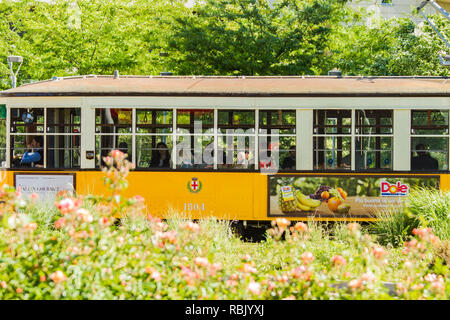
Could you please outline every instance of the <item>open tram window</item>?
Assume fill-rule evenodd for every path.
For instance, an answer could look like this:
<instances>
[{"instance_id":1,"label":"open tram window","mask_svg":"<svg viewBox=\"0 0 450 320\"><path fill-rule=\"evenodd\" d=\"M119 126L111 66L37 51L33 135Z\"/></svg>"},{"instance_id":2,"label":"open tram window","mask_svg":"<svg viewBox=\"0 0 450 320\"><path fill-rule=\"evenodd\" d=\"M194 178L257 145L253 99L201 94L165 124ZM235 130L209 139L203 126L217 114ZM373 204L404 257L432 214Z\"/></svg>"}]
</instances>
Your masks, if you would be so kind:
<instances>
[{"instance_id":1,"label":"open tram window","mask_svg":"<svg viewBox=\"0 0 450 320\"><path fill-rule=\"evenodd\" d=\"M81 129L81 108L47 108L46 123L46 148L47 152L46 167L49 168L80 168L80 151Z\"/></svg>"},{"instance_id":2,"label":"open tram window","mask_svg":"<svg viewBox=\"0 0 450 320\"><path fill-rule=\"evenodd\" d=\"M314 110L313 141L313 161L315 170L332 170L336 169L351 170L351 110Z\"/></svg>"},{"instance_id":3,"label":"open tram window","mask_svg":"<svg viewBox=\"0 0 450 320\"><path fill-rule=\"evenodd\" d=\"M10 152L11 158L11 167L44 167L44 161L44 108L11 108L10 131L10 138L11 148Z\"/></svg>"},{"instance_id":4,"label":"open tram window","mask_svg":"<svg viewBox=\"0 0 450 320\"><path fill-rule=\"evenodd\" d=\"M388 170L392 169L392 156L393 110L356 110L355 136L355 170Z\"/></svg>"},{"instance_id":5,"label":"open tram window","mask_svg":"<svg viewBox=\"0 0 450 320\"><path fill-rule=\"evenodd\" d=\"M186 169L214 169L214 111L211 109L177 109L177 130L176 134L177 138L176 145L176 167Z\"/></svg>"},{"instance_id":6,"label":"open tram window","mask_svg":"<svg viewBox=\"0 0 450 320\"><path fill-rule=\"evenodd\" d=\"M133 161L132 148L132 109L114 108L98 108L96 111L96 127L95 131L96 135L96 168L104 164L103 157L107 156L112 150L117 149L128 154L127 160Z\"/></svg>"},{"instance_id":7,"label":"open tram window","mask_svg":"<svg viewBox=\"0 0 450 320\"><path fill-rule=\"evenodd\" d=\"M295 170L296 166L295 148L296 146L296 110L262 110L259 114L259 144L258 148L259 152L259 167L262 169L268 169L270 168L278 170Z\"/></svg>"},{"instance_id":8,"label":"open tram window","mask_svg":"<svg viewBox=\"0 0 450 320\"><path fill-rule=\"evenodd\" d=\"M165 109L136 109L136 163L138 168L151 168L156 169L165 168L169 169L172 168L171 155L173 146L172 142L173 120L173 110Z\"/></svg>"},{"instance_id":9,"label":"open tram window","mask_svg":"<svg viewBox=\"0 0 450 320\"><path fill-rule=\"evenodd\" d=\"M448 156L449 128L449 110L411 110L411 170L424 171L448 170Z\"/></svg>"},{"instance_id":10,"label":"open tram window","mask_svg":"<svg viewBox=\"0 0 450 320\"><path fill-rule=\"evenodd\" d=\"M218 138L218 152L217 161L219 169L254 169L255 149L255 111L249 110L218 110L218 131L220 135Z\"/></svg>"}]
</instances>

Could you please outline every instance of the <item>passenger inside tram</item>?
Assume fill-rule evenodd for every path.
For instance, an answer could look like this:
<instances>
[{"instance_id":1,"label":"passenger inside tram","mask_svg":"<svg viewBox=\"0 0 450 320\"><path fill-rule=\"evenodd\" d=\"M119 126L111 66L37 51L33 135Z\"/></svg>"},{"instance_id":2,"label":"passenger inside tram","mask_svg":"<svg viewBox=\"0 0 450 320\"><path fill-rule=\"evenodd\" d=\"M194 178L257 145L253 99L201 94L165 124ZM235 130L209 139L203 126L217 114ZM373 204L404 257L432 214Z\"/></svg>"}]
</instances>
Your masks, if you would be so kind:
<instances>
[{"instance_id":1,"label":"passenger inside tram","mask_svg":"<svg viewBox=\"0 0 450 320\"><path fill-rule=\"evenodd\" d=\"M430 155L429 151L427 151L427 147L423 144L421 143L416 145L416 150L417 156L412 158L411 161L411 169L414 170L438 170L439 168L438 161Z\"/></svg>"},{"instance_id":2,"label":"passenger inside tram","mask_svg":"<svg viewBox=\"0 0 450 320\"><path fill-rule=\"evenodd\" d=\"M157 150L153 152L150 168L169 168L171 167L170 162L170 153L168 148L166 144L160 141L157 145Z\"/></svg>"},{"instance_id":3,"label":"passenger inside tram","mask_svg":"<svg viewBox=\"0 0 450 320\"><path fill-rule=\"evenodd\" d=\"M44 165L43 144L43 137L41 136L36 136L32 138L31 143L27 145L28 149L23 155L20 162L21 166L26 167L43 167Z\"/></svg>"},{"instance_id":4,"label":"passenger inside tram","mask_svg":"<svg viewBox=\"0 0 450 320\"><path fill-rule=\"evenodd\" d=\"M126 159L131 162L132 162L132 159L131 154L128 149L128 144L125 142L120 142L119 145L118 149L122 152L128 155Z\"/></svg>"},{"instance_id":5,"label":"passenger inside tram","mask_svg":"<svg viewBox=\"0 0 450 320\"><path fill-rule=\"evenodd\" d=\"M282 167L283 170L295 170L296 168L296 150L295 145L292 145L289 149L289 155L283 160Z\"/></svg>"}]
</instances>

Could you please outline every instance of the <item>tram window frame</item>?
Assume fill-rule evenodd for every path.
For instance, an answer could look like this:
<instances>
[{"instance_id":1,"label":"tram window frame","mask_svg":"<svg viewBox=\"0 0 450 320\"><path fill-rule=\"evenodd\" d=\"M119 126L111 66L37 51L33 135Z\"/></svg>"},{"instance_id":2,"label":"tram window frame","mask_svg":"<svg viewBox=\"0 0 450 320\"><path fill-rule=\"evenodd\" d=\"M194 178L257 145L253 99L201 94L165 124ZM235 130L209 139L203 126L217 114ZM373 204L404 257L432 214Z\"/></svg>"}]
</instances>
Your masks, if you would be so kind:
<instances>
[{"instance_id":1,"label":"tram window frame","mask_svg":"<svg viewBox=\"0 0 450 320\"><path fill-rule=\"evenodd\" d=\"M42 165L31 166L29 168L62 170L69 169L77 169L81 167L81 107L54 107L28 108L24 107L16 108L11 108L10 129L9 136L11 148L9 152L11 161L10 166L13 168L18 168L29 167L19 163L20 156L16 157L16 150L22 150L22 157L30 147L30 142L32 142L34 137L42 137L42 153L43 159L41 159ZM49 110L75 110L78 115L77 123L67 123L65 118L63 123L57 123L48 125L49 115ZM68 148L49 148L48 140L57 137L64 137L66 141L68 137L77 142L77 146ZM52 166L50 160L56 161L50 157L51 151L60 150L63 156L59 158L63 161L53 165ZM30 113L35 116L34 121L30 123L26 123L21 117ZM17 147L17 137L23 137L23 147ZM52 132L56 128L69 128L69 131L59 132ZM66 166L67 158L70 158L70 165ZM73 159L78 159L77 164L73 164ZM78 128L77 132L73 132L74 128ZM69 150L70 156L66 155ZM75 154L70 153L75 151Z\"/></svg>"},{"instance_id":2,"label":"tram window frame","mask_svg":"<svg viewBox=\"0 0 450 320\"><path fill-rule=\"evenodd\" d=\"M2 118L4 119L0 119L0 167L2 167L2 168L6 167L7 151L7 122L6 118Z\"/></svg>"},{"instance_id":3,"label":"tram window frame","mask_svg":"<svg viewBox=\"0 0 450 320\"><path fill-rule=\"evenodd\" d=\"M217 168L221 170L254 170L255 166L255 162L256 148L255 144L256 120L256 110L236 109L229 109L223 110L217 109L217 148L218 154L216 158ZM244 121L238 120L237 116L242 116Z\"/></svg>"},{"instance_id":4,"label":"tram window frame","mask_svg":"<svg viewBox=\"0 0 450 320\"><path fill-rule=\"evenodd\" d=\"M430 171L449 171L449 150L450 134L449 130L450 120L450 114L449 110L438 109L428 110L417 110L411 109L411 130L410 134L411 148L410 154L411 162L411 170L423 172ZM429 125L417 124L415 115L420 114L420 113L425 114L428 123L431 123L433 113L445 114L443 121L445 123L435 125L431 124ZM445 145L443 150L435 150L433 146L434 142L442 139L443 144ZM427 166L434 166L433 161L428 158L430 157L436 159L437 161L438 168L427 168ZM423 149L417 149L418 146L425 148Z\"/></svg>"},{"instance_id":5,"label":"tram window frame","mask_svg":"<svg viewBox=\"0 0 450 320\"><path fill-rule=\"evenodd\" d=\"M388 171L392 170L394 153L393 149L394 129L394 113L392 109L375 110L373 109L355 109L355 116L355 171ZM375 139L375 148L369 148L366 151L360 141L369 140L371 139ZM374 153L375 161L371 162L371 158L367 159L367 153ZM375 123L364 124L363 121L367 119L375 119ZM382 155L390 152L390 156L386 158L382 161L383 156ZM384 149L382 145L390 144L390 149ZM383 124L383 119L388 119L388 123ZM371 133L373 128L376 133ZM371 167L373 163L374 168L370 168ZM366 129L370 129L368 133Z\"/></svg>"},{"instance_id":6,"label":"tram window frame","mask_svg":"<svg viewBox=\"0 0 450 320\"><path fill-rule=\"evenodd\" d=\"M283 168L284 160L290 157L292 150L292 146L297 151L297 142L296 123L298 122L296 109L265 109L259 110L258 133L258 166L260 170L272 170L274 169L283 172L296 171L296 156L291 168ZM286 143L283 143L279 140L289 140L291 139L294 141L286 148L281 147ZM272 122L274 113L278 114L278 123L274 124ZM265 148L261 148L263 143L267 146ZM289 122L288 118L291 118L291 122ZM272 157L274 153L276 156Z\"/></svg>"},{"instance_id":7,"label":"tram window frame","mask_svg":"<svg viewBox=\"0 0 450 320\"><path fill-rule=\"evenodd\" d=\"M352 171L352 154L353 150L352 141L352 137L354 134L352 131L352 126L355 121L353 118L353 112L349 109L313 109L313 130L312 134L313 138L313 170L318 171L337 171L341 170L346 171ZM327 140L331 138L336 138L337 147L333 149L327 149ZM327 124L327 119L337 119L337 124ZM351 122L343 124L341 119L349 119ZM333 154L332 158L327 158L326 154ZM349 146L344 150L344 142ZM335 132L326 132L331 128ZM327 117L327 113L331 113L331 117ZM333 141L332 146L336 145ZM342 114L341 118L338 114ZM349 144L346 140L350 140ZM329 159L333 159L331 163Z\"/></svg>"},{"instance_id":8,"label":"tram window frame","mask_svg":"<svg viewBox=\"0 0 450 320\"><path fill-rule=\"evenodd\" d=\"M135 130L134 108L130 107L122 108L124 107L99 107L95 109L95 131L94 135L95 147L95 167L100 168L104 166L103 157L107 156L112 149L121 149L119 140L123 137L131 143L127 142L128 158L129 162L133 162L134 156L133 137ZM120 122L121 112L130 113L130 119L125 118L125 121ZM113 139L113 146L107 146L103 147L103 144L107 144L109 139ZM112 114L116 113L117 117ZM103 123L106 122L112 122L114 123ZM122 120L124 120L124 116L122 116ZM113 129L118 129L117 132ZM109 116L107 112L107 111L109 111Z\"/></svg>"}]
</instances>

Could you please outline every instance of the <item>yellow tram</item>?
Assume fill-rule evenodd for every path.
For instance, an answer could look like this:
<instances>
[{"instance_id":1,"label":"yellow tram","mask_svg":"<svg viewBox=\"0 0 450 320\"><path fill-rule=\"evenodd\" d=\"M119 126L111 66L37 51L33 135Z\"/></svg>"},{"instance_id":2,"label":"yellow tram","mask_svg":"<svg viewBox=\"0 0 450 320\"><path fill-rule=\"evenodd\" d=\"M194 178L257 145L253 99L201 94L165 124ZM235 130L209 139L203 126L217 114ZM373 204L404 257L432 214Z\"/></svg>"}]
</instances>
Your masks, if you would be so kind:
<instances>
[{"instance_id":1,"label":"yellow tram","mask_svg":"<svg viewBox=\"0 0 450 320\"><path fill-rule=\"evenodd\" d=\"M213 216L219 219L266 223L278 216L293 220L370 221L375 219L374 213L381 208L401 205L410 189L415 186L432 186L450 190L449 157L449 129L450 83L445 77L356 77L322 76L282 77L115 76L85 76L60 78L23 85L0 93L0 104L5 105L6 115L3 120L6 134L3 156L4 173L2 183L21 187L24 193L35 192L50 195L64 188L71 188L79 194L104 192L101 169L103 156L113 149L125 151L137 168L130 173L127 194L144 196L149 214L163 217L172 212L194 219ZM25 158L30 148L40 149L39 160L27 163Z\"/></svg>"}]
</instances>

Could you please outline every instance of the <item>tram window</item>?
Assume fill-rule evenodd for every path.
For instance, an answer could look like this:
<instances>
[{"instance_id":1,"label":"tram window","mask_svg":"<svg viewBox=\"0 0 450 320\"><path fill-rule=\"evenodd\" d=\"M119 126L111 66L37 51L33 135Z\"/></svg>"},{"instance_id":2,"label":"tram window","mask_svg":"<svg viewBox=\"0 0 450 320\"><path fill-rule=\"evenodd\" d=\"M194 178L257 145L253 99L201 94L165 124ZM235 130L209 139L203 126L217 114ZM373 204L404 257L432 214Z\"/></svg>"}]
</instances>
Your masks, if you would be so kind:
<instances>
[{"instance_id":1,"label":"tram window","mask_svg":"<svg viewBox=\"0 0 450 320\"><path fill-rule=\"evenodd\" d=\"M171 133L173 129L172 121L173 115L173 110L141 109L136 109L136 133Z\"/></svg>"},{"instance_id":2,"label":"tram window","mask_svg":"<svg viewBox=\"0 0 450 320\"><path fill-rule=\"evenodd\" d=\"M11 118L10 127L11 133L44 133L44 108L11 108Z\"/></svg>"},{"instance_id":3,"label":"tram window","mask_svg":"<svg viewBox=\"0 0 450 320\"><path fill-rule=\"evenodd\" d=\"M351 137L345 135L351 134L352 117L351 110L314 110L313 141L313 161L315 170L332 170L336 169L347 170L351 170Z\"/></svg>"},{"instance_id":4,"label":"tram window","mask_svg":"<svg viewBox=\"0 0 450 320\"><path fill-rule=\"evenodd\" d=\"M46 129L46 133L81 133L81 108L47 108Z\"/></svg>"},{"instance_id":5,"label":"tram window","mask_svg":"<svg viewBox=\"0 0 450 320\"><path fill-rule=\"evenodd\" d=\"M265 110L259 112L259 129L267 129L267 134L272 134L272 130L273 131L279 134L295 134L296 120L296 112L288 110Z\"/></svg>"},{"instance_id":6,"label":"tram window","mask_svg":"<svg viewBox=\"0 0 450 320\"><path fill-rule=\"evenodd\" d=\"M229 134L231 135L219 136L218 139L218 154L217 161L219 169L254 169L255 149L255 137L251 135L237 135Z\"/></svg>"},{"instance_id":7,"label":"tram window","mask_svg":"<svg viewBox=\"0 0 450 320\"><path fill-rule=\"evenodd\" d=\"M197 133L204 133L208 130L214 128L214 112L212 109L200 110L188 110L179 109L177 112L177 129L184 129L190 133L194 133L195 129L195 125L201 125L201 130L203 131Z\"/></svg>"},{"instance_id":8,"label":"tram window","mask_svg":"<svg viewBox=\"0 0 450 320\"><path fill-rule=\"evenodd\" d=\"M132 109L114 108L98 108L96 111L96 160L96 168L104 164L103 157L107 156L112 150L117 149L121 150L123 152L128 154L127 160L133 161L132 150Z\"/></svg>"},{"instance_id":9,"label":"tram window","mask_svg":"<svg viewBox=\"0 0 450 320\"><path fill-rule=\"evenodd\" d=\"M448 137L413 137L411 141L412 145L411 160L411 170L426 171L448 170Z\"/></svg>"},{"instance_id":10,"label":"tram window","mask_svg":"<svg viewBox=\"0 0 450 320\"><path fill-rule=\"evenodd\" d=\"M296 146L296 111L292 110L262 110L259 114L259 137L258 148L259 152L258 156L259 162L259 167L262 169L270 168L280 170L294 170L296 165L295 162L295 158L290 161L285 160L292 156L292 151Z\"/></svg>"},{"instance_id":11,"label":"tram window","mask_svg":"<svg viewBox=\"0 0 450 320\"><path fill-rule=\"evenodd\" d=\"M48 135L46 148L47 152L47 168L80 168L80 136L76 135Z\"/></svg>"},{"instance_id":12,"label":"tram window","mask_svg":"<svg viewBox=\"0 0 450 320\"><path fill-rule=\"evenodd\" d=\"M376 170L392 169L392 136L388 136L393 134L393 114L392 110L356 110L355 136L355 170L378 169Z\"/></svg>"},{"instance_id":13,"label":"tram window","mask_svg":"<svg viewBox=\"0 0 450 320\"><path fill-rule=\"evenodd\" d=\"M4 119L0 119L0 159L1 167L7 166L6 165L6 120Z\"/></svg>"},{"instance_id":14,"label":"tram window","mask_svg":"<svg viewBox=\"0 0 450 320\"><path fill-rule=\"evenodd\" d=\"M169 169L172 168L172 162L171 157L173 145L172 142L172 135L136 135L136 147L137 167L142 168L165 168Z\"/></svg>"},{"instance_id":15,"label":"tram window","mask_svg":"<svg viewBox=\"0 0 450 320\"><path fill-rule=\"evenodd\" d=\"M44 136L40 135L11 135L11 145L14 146L11 150L12 154L11 167L44 167L44 152L43 148L44 142Z\"/></svg>"},{"instance_id":16,"label":"tram window","mask_svg":"<svg viewBox=\"0 0 450 320\"><path fill-rule=\"evenodd\" d=\"M96 167L104 166L103 157L107 156L112 150L119 150L127 154L127 160L131 162L133 161L131 148L132 148L132 135L112 135L96 135L95 141L96 159L97 159L96 163Z\"/></svg>"},{"instance_id":17,"label":"tram window","mask_svg":"<svg viewBox=\"0 0 450 320\"><path fill-rule=\"evenodd\" d=\"M210 135L181 135L177 137L176 154L176 167L183 169L214 169L214 136Z\"/></svg>"},{"instance_id":18,"label":"tram window","mask_svg":"<svg viewBox=\"0 0 450 320\"><path fill-rule=\"evenodd\" d=\"M10 152L11 156L11 167L43 167L44 163L44 153L43 149L44 145L44 108L12 108L11 111L10 127L11 133L10 138L11 148Z\"/></svg>"},{"instance_id":19,"label":"tram window","mask_svg":"<svg viewBox=\"0 0 450 320\"><path fill-rule=\"evenodd\" d=\"M392 169L392 137L368 136L361 136L355 138L355 170L372 169Z\"/></svg>"},{"instance_id":20,"label":"tram window","mask_svg":"<svg viewBox=\"0 0 450 320\"><path fill-rule=\"evenodd\" d=\"M46 111L46 138L47 143L46 147L47 157L46 168L75 168L80 167L80 156L81 108L47 108Z\"/></svg>"},{"instance_id":21,"label":"tram window","mask_svg":"<svg viewBox=\"0 0 450 320\"><path fill-rule=\"evenodd\" d=\"M218 152L217 163L219 169L254 169L255 149L255 111L249 110L218 110L218 130L219 134L218 141Z\"/></svg>"},{"instance_id":22,"label":"tram window","mask_svg":"<svg viewBox=\"0 0 450 320\"><path fill-rule=\"evenodd\" d=\"M314 134L351 134L351 110L314 110L314 127L313 125Z\"/></svg>"},{"instance_id":23,"label":"tram window","mask_svg":"<svg viewBox=\"0 0 450 320\"><path fill-rule=\"evenodd\" d=\"M313 137L314 150L313 157L315 171L316 170L328 170L332 169L351 170L351 137L331 136L327 136L325 137Z\"/></svg>"},{"instance_id":24,"label":"tram window","mask_svg":"<svg viewBox=\"0 0 450 320\"><path fill-rule=\"evenodd\" d=\"M393 110L356 110L355 134L393 134Z\"/></svg>"},{"instance_id":25,"label":"tram window","mask_svg":"<svg viewBox=\"0 0 450 320\"><path fill-rule=\"evenodd\" d=\"M411 116L411 133L414 135L435 135L448 134L449 122L449 114L448 110L413 110Z\"/></svg>"},{"instance_id":26,"label":"tram window","mask_svg":"<svg viewBox=\"0 0 450 320\"><path fill-rule=\"evenodd\" d=\"M228 110L224 111L218 110L218 124L219 132L226 133L226 129L240 129L244 130L253 129L255 126L255 111L244 111L232 110L228 111Z\"/></svg>"},{"instance_id":27,"label":"tram window","mask_svg":"<svg viewBox=\"0 0 450 320\"><path fill-rule=\"evenodd\" d=\"M106 109L97 108L96 111L96 133L105 133L124 134L132 132L132 110L130 109L104 108Z\"/></svg>"}]
</instances>

